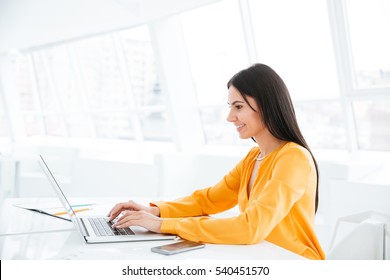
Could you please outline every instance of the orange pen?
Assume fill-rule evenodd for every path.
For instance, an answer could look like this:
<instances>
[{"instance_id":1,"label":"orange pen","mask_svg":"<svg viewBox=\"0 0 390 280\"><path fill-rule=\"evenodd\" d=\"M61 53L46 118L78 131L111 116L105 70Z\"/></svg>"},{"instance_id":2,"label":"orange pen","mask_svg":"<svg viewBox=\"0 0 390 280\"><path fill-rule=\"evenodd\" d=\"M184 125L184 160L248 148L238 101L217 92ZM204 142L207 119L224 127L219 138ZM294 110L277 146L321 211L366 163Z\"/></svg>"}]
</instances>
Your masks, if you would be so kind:
<instances>
[{"instance_id":1,"label":"orange pen","mask_svg":"<svg viewBox=\"0 0 390 280\"><path fill-rule=\"evenodd\" d=\"M78 209L72 211L74 212L80 212L84 211L91 210L91 208L81 208L83 209ZM54 216L58 216L67 214L67 212L65 211L61 212L58 212L53 214Z\"/></svg>"}]
</instances>

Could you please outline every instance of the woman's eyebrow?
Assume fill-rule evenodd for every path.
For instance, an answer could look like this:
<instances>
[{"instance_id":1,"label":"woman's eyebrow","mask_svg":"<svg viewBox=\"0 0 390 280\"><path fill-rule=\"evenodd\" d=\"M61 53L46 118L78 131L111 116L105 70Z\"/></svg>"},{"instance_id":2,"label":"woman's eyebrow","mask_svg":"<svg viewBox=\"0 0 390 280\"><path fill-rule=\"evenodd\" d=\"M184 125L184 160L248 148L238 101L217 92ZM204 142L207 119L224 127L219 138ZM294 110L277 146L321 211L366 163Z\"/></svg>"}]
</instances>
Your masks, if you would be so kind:
<instances>
[{"instance_id":1,"label":"woman's eyebrow","mask_svg":"<svg viewBox=\"0 0 390 280\"><path fill-rule=\"evenodd\" d=\"M232 102L232 103L231 105L228 101L227 103L228 105L233 106L238 103L246 103L244 101L240 101L239 100Z\"/></svg>"}]
</instances>

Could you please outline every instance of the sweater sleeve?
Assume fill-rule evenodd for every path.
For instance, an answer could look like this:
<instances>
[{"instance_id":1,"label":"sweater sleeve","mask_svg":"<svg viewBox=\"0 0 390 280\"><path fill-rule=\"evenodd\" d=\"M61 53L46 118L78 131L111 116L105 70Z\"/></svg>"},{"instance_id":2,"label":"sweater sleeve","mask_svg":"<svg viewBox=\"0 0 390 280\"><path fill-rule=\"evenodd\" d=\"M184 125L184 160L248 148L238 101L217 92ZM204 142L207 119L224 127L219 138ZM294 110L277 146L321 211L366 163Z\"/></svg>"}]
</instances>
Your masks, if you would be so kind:
<instances>
[{"instance_id":1,"label":"sweater sleeve","mask_svg":"<svg viewBox=\"0 0 390 280\"><path fill-rule=\"evenodd\" d=\"M152 202L151 205L159 207L160 211L160 217L165 218L191 217L198 216L203 216L220 212L227 210L233 207L237 204L237 198L240 185L240 175L244 159L236 165L234 169L224 176L222 180L212 187L207 188L195 191L192 195L181 198L171 202Z\"/></svg>"},{"instance_id":2,"label":"sweater sleeve","mask_svg":"<svg viewBox=\"0 0 390 280\"><path fill-rule=\"evenodd\" d=\"M167 218L163 219L161 231L166 233L176 234L186 239L196 241L211 243L236 244L252 244L257 243L266 238L269 234L286 216L290 211L293 206L302 196L307 186L307 179L311 177L311 165L308 161L307 155L302 152L292 152L288 153L282 153L277 156L272 164L272 169L271 176L264 186L255 186L262 191L254 193L255 197L251 199L248 206L245 211L235 217L219 219L215 219L208 217ZM223 193L217 193L217 195L223 195Z\"/></svg>"}]
</instances>

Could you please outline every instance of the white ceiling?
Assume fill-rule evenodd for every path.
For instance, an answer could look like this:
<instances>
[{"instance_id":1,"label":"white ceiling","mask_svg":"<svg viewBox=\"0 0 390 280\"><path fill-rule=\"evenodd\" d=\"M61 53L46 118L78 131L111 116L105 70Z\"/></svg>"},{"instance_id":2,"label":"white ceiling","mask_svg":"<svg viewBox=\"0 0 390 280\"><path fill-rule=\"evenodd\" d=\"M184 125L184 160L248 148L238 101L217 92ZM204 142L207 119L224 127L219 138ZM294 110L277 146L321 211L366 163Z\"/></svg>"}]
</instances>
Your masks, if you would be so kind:
<instances>
[{"instance_id":1,"label":"white ceiling","mask_svg":"<svg viewBox=\"0 0 390 280\"><path fill-rule=\"evenodd\" d=\"M131 27L161 18L170 15L222 0L0 0L0 53L18 49L24 49L91 35L109 31Z\"/></svg>"}]
</instances>

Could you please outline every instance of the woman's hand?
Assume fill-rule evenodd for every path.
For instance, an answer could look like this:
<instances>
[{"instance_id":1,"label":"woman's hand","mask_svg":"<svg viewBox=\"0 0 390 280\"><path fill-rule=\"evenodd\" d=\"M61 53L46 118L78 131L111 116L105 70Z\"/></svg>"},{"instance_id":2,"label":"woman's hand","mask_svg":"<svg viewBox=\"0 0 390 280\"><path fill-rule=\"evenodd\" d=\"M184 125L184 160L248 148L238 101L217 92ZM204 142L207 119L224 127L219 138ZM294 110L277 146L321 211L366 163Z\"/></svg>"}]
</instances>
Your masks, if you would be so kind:
<instances>
[{"instance_id":1,"label":"woman's hand","mask_svg":"<svg viewBox=\"0 0 390 280\"><path fill-rule=\"evenodd\" d=\"M115 228L123 228L131 226L140 226L154 232L161 233L161 230L160 230L162 222L162 218L156 216L144 210L125 210L127 211L123 211L121 216L116 222L113 226Z\"/></svg>"},{"instance_id":2,"label":"woman's hand","mask_svg":"<svg viewBox=\"0 0 390 280\"><path fill-rule=\"evenodd\" d=\"M158 207L150 207L139 204L131 200L130 201L116 204L110 211L107 215L108 216L110 221L114 220L116 217L124 211L134 211L132 212L142 211L146 213L148 213L154 216L159 217L160 215L160 211Z\"/></svg>"}]
</instances>

